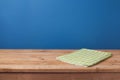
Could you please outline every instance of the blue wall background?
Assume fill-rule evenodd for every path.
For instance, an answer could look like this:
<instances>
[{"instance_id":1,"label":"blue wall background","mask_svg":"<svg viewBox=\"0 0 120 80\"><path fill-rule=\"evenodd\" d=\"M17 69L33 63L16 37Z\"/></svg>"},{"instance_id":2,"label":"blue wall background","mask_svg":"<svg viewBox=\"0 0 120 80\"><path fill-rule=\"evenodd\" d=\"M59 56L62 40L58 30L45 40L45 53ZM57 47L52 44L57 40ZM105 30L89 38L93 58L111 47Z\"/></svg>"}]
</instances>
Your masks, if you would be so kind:
<instances>
[{"instance_id":1,"label":"blue wall background","mask_svg":"<svg viewBox=\"0 0 120 80\"><path fill-rule=\"evenodd\" d=\"M13 48L15 49L19 48L24 49L26 48L31 49L31 48L36 49L42 48L43 49L74 49L83 48L104 49L120 49L120 0L0 0L0 47L1 49L6 48L10 48L9 49Z\"/></svg>"}]
</instances>

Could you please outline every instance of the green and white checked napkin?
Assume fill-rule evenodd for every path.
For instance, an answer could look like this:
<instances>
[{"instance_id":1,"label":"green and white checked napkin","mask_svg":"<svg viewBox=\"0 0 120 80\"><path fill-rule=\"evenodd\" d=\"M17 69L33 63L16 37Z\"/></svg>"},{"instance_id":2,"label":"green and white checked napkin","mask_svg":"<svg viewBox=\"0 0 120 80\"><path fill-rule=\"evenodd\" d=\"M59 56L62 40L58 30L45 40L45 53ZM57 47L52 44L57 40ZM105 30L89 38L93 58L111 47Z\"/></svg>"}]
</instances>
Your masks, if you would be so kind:
<instances>
[{"instance_id":1,"label":"green and white checked napkin","mask_svg":"<svg viewBox=\"0 0 120 80\"><path fill-rule=\"evenodd\" d=\"M86 67L94 65L101 61L102 61L108 58L112 55L110 52L104 52L95 50L85 49L81 49L79 50L78 50L72 53L57 57L56 59L64 62L72 64L77 65L85 66Z\"/></svg>"}]
</instances>

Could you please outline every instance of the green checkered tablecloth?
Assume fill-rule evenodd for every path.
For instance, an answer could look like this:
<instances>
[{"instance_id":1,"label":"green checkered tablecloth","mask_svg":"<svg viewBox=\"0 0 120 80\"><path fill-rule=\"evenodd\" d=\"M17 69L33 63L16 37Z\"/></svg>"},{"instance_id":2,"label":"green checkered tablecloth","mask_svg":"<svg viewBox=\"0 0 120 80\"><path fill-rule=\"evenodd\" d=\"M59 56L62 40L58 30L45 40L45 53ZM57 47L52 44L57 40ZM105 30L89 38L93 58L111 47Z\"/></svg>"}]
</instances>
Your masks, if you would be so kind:
<instances>
[{"instance_id":1,"label":"green checkered tablecloth","mask_svg":"<svg viewBox=\"0 0 120 80\"><path fill-rule=\"evenodd\" d=\"M86 67L94 65L101 61L102 61L108 58L112 55L110 52L104 52L95 50L85 49L81 49L72 53L60 56L55 59L68 63L72 64L77 65L85 66Z\"/></svg>"}]
</instances>

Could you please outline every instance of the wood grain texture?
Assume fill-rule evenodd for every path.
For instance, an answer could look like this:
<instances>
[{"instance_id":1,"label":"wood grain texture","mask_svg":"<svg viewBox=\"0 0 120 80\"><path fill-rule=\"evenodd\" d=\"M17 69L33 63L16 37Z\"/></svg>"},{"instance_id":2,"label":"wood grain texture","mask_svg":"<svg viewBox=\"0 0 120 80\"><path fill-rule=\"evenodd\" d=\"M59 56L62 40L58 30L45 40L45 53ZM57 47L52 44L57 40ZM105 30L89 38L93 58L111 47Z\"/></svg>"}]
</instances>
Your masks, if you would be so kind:
<instances>
[{"instance_id":1,"label":"wood grain texture","mask_svg":"<svg viewBox=\"0 0 120 80\"><path fill-rule=\"evenodd\" d=\"M0 73L0 80L120 80L120 73L102 73L104 72L96 73L91 73L93 72L89 73L90 72L84 73L41 73L37 72L39 73Z\"/></svg>"},{"instance_id":2,"label":"wood grain texture","mask_svg":"<svg viewBox=\"0 0 120 80\"><path fill-rule=\"evenodd\" d=\"M71 52L75 51L73 50L0 50L0 72L113 72L111 73L116 72L120 72L120 50L101 50L103 51L112 52L112 55L114 55L110 58L92 67L84 68L86 67L77 66L69 64L56 60L56 57L61 55L68 54Z\"/></svg>"}]
</instances>

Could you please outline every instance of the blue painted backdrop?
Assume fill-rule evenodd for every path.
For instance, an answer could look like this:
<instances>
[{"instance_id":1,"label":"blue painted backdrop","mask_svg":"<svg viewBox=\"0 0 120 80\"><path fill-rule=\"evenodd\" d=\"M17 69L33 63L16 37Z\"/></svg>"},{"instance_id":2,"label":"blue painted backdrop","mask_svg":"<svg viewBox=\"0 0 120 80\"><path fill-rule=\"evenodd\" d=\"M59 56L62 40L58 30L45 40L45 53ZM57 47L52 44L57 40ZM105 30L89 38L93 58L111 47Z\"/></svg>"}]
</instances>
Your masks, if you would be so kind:
<instances>
[{"instance_id":1,"label":"blue painted backdrop","mask_svg":"<svg viewBox=\"0 0 120 80\"><path fill-rule=\"evenodd\" d=\"M114 49L119 48L120 50L120 0L0 0L0 48L12 48L17 49L15 48L20 48L22 49L27 48L40 49L38 48L47 49L70 49L85 48L106 49Z\"/></svg>"}]
</instances>

